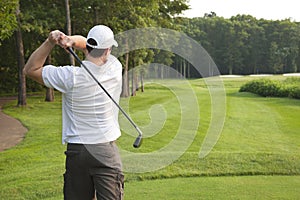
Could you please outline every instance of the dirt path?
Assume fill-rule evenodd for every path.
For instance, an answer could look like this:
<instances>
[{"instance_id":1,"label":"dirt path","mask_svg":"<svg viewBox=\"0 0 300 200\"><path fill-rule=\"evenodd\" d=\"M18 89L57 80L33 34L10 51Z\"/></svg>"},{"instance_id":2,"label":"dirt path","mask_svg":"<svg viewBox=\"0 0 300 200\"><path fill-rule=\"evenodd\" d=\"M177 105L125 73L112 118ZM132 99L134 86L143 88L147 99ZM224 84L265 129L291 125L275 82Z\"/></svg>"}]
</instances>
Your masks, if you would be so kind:
<instances>
[{"instance_id":1,"label":"dirt path","mask_svg":"<svg viewBox=\"0 0 300 200\"><path fill-rule=\"evenodd\" d=\"M2 112L2 106L10 101L17 99L14 97L1 97L0 100L0 151L10 148L18 144L24 138L25 134L28 130L17 120L7 115Z\"/></svg>"}]
</instances>

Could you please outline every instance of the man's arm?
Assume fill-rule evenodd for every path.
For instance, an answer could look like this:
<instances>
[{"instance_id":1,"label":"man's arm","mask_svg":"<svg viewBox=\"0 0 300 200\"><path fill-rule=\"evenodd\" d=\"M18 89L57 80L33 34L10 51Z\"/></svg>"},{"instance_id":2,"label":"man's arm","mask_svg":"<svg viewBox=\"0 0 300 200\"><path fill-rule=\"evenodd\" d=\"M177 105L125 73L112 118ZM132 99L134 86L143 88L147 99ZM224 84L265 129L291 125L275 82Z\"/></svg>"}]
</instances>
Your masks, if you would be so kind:
<instances>
[{"instance_id":1,"label":"man's arm","mask_svg":"<svg viewBox=\"0 0 300 200\"><path fill-rule=\"evenodd\" d=\"M87 54L86 43L86 38L82 36L78 35L75 35L71 36L67 36L74 42L73 47L74 48L81 51L86 55Z\"/></svg>"},{"instance_id":2,"label":"man's arm","mask_svg":"<svg viewBox=\"0 0 300 200\"><path fill-rule=\"evenodd\" d=\"M46 60L46 59L55 45L60 43L59 42L64 34L57 30L51 32L45 42L37 49L32 53L24 67L24 74L28 76L39 83L44 85L43 79L42 76L42 72L43 66Z\"/></svg>"},{"instance_id":3,"label":"man's arm","mask_svg":"<svg viewBox=\"0 0 300 200\"><path fill-rule=\"evenodd\" d=\"M24 67L24 74L28 76L39 83L44 85L42 74L43 66L46 60L46 59L55 45L58 45L62 47L62 48L73 47L76 49L83 51L86 55L87 52L86 47L86 38L82 36L77 35L73 36L67 36L63 33L57 30L51 32L45 42L37 49L32 53Z\"/></svg>"}]
</instances>

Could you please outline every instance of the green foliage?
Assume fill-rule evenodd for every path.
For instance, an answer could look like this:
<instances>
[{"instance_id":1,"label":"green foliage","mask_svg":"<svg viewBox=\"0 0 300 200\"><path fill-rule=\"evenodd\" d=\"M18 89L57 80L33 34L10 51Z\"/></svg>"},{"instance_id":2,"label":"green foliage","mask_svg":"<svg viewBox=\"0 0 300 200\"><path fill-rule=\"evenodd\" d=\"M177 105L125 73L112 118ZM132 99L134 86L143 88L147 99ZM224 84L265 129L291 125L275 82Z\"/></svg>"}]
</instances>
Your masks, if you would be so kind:
<instances>
[{"instance_id":1,"label":"green foliage","mask_svg":"<svg viewBox=\"0 0 300 200\"><path fill-rule=\"evenodd\" d=\"M105 24L111 27L116 34L135 28L152 27L163 27L181 31L194 39L204 47L217 65L221 74L244 74L271 73L275 74L300 71L299 47L300 41L300 27L298 22L293 22L289 19L277 21L258 19L249 15L237 15L227 19L217 16L217 13L205 14L205 16L191 19L178 17L180 13L188 8L188 0L153 0L149 1L131 0L117 0L112 3L110 0L71 0L70 4L73 34L86 35L89 29L96 24ZM15 16L18 3L20 3L20 14L25 53L25 60L45 39L50 31L56 29L65 31L65 2L60 0L26 0L14 1L1 0L0 25L1 30L0 35L1 47L0 78L7 83L2 87L9 91L15 91L17 70L10 70L16 63L16 53L14 41L12 34L16 27L16 21ZM129 54L129 69L152 61L171 66L180 71L187 71L188 77L200 77L186 61L170 52L164 52L151 49L141 49ZM57 48L52 52L52 63L56 65L63 65L68 64L68 55ZM297 88L293 88L291 96L297 96ZM125 66L125 55L120 59ZM9 49L3 44L10 43ZM9 51L9 55L2 52ZM9 70L11 74L5 73Z\"/></svg>"},{"instance_id":2,"label":"green foliage","mask_svg":"<svg viewBox=\"0 0 300 200\"><path fill-rule=\"evenodd\" d=\"M17 26L16 16L18 4L19 1L17 0L1 0L0 3L0 47L1 45L1 41L10 37L13 33Z\"/></svg>"},{"instance_id":3,"label":"green foliage","mask_svg":"<svg viewBox=\"0 0 300 200\"><path fill-rule=\"evenodd\" d=\"M185 33L200 43L209 53L219 68L221 74L244 74L271 73L277 74L281 73L296 72L300 70L299 49L300 28L298 23L289 20L275 21L260 19L259 20L249 15L239 15L234 16L229 19L224 19L223 17L219 17L214 13L202 17L194 18L180 23L182 28Z\"/></svg>"},{"instance_id":4,"label":"green foliage","mask_svg":"<svg viewBox=\"0 0 300 200\"><path fill-rule=\"evenodd\" d=\"M292 77L287 79L282 83L287 87L286 89L288 92L288 96L292 98L300 99L300 78L298 78Z\"/></svg>"},{"instance_id":5,"label":"green foliage","mask_svg":"<svg viewBox=\"0 0 300 200\"><path fill-rule=\"evenodd\" d=\"M4 0L0 2L1 7L0 18L0 40L10 45L0 46L0 51L5 53L0 54L0 79L5 81L1 82L0 93L15 92L18 84L16 77L18 77L18 71L16 67L17 56L14 41L12 34L16 26L16 7L20 2L20 18L24 47L26 61L29 56L47 37L50 31L57 29L66 32L65 27L65 1L59 0L28 0L12 1ZM179 25L173 22L173 17L179 14L188 8L186 0L178 0L174 1L166 0L153 0L149 1L131 0L117 0L112 3L111 0L88 0L84 1L80 0L69 1L70 7L72 26L72 34L87 35L89 29L96 24L105 24L111 27L116 34L132 29L153 26L161 26L167 28L176 29ZM160 54L150 49L141 49L134 52L130 52L129 61L129 69L149 62L153 61L155 54ZM55 65L69 65L68 55L65 51L55 48L52 52L51 63ZM164 55L160 55L160 60L165 63L170 63L171 54L162 59ZM28 91L35 91L38 86L31 83L27 86ZM125 57L119 58L125 66Z\"/></svg>"},{"instance_id":6,"label":"green foliage","mask_svg":"<svg viewBox=\"0 0 300 200\"><path fill-rule=\"evenodd\" d=\"M260 95L266 97L289 97L293 98L300 99L300 78L289 78L284 81L273 80L267 79L263 79L253 80L247 83L242 86L241 87L239 91L242 92L249 92Z\"/></svg>"}]
</instances>

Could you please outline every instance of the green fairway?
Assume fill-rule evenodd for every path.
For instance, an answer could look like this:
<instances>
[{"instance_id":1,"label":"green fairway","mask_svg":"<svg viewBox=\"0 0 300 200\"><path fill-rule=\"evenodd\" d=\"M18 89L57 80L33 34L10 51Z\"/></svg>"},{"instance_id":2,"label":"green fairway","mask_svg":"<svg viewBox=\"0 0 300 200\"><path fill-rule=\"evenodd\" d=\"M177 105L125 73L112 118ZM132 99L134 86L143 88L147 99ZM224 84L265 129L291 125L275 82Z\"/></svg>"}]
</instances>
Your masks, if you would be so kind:
<instances>
[{"instance_id":1,"label":"green fairway","mask_svg":"<svg viewBox=\"0 0 300 200\"><path fill-rule=\"evenodd\" d=\"M168 80L166 85L146 84L144 93L138 92L136 97L121 100L121 104L129 113L133 119L145 132L145 138L140 149L133 149L132 144L136 136L134 129L123 130L122 136L118 142L120 149L133 153L152 153L179 139L175 144L190 144L184 152L169 165L165 164L166 159L177 153L180 145L163 153L152 165L165 166L161 169L144 173L136 173L126 172L125 199L300 199L300 191L300 100L285 98L266 98L248 93L238 93L239 87L254 77L243 77L241 78L227 78L223 79L226 92L226 109L224 126L219 139L210 153L205 158L199 158L199 152L210 125L212 113L210 94L203 79L189 80L197 101L195 106L191 98L182 100L190 103L182 105L177 95L189 93L179 93L187 89L187 85L179 80L175 81ZM19 119L29 130L24 140L17 146L0 153L0 199L62 199L62 193L64 166L64 154L65 146L61 144L61 96L57 93L55 102L50 103L44 102L43 95L28 98L28 106L24 108L15 108L15 101L4 107L5 113ZM136 163L123 156L125 169L131 169L135 167L147 168L149 164L143 161ZM178 134L177 131L183 123L181 119L185 119L186 126ZM201 116L195 117L197 105ZM122 128L127 126L120 115ZM183 111L187 111L191 115L181 116ZM281 76L275 76L271 79L285 79ZM198 128L194 130L195 123Z\"/></svg>"},{"instance_id":2,"label":"green fairway","mask_svg":"<svg viewBox=\"0 0 300 200\"><path fill-rule=\"evenodd\" d=\"M127 193L126 194L125 199L132 199L137 200L148 199L189 200L193 199L198 200L202 199L205 200L209 199L214 200L218 199L222 200L231 199L238 199L249 200L258 199L262 200L287 199L299 199L300 185L300 176L234 176L232 177L215 177L181 178L158 180L150 180L139 182L131 182L125 185Z\"/></svg>"}]
</instances>

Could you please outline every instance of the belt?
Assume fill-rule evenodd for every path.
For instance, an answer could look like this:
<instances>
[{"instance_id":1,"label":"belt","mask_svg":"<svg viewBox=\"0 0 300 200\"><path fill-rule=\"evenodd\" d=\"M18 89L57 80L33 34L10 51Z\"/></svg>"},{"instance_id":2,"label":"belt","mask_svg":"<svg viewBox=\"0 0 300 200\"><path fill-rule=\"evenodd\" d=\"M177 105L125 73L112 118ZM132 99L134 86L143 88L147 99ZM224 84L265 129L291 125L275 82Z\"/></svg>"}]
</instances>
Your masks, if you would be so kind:
<instances>
[{"instance_id":1,"label":"belt","mask_svg":"<svg viewBox=\"0 0 300 200\"><path fill-rule=\"evenodd\" d=\"M116 143L116 140L112 141L104 143L89 144L74 143L69 143L66 145L71 146L78 146L91 145L95 145L108 144L108 143L112 144Z\"/></svg>"}]
</instances>

